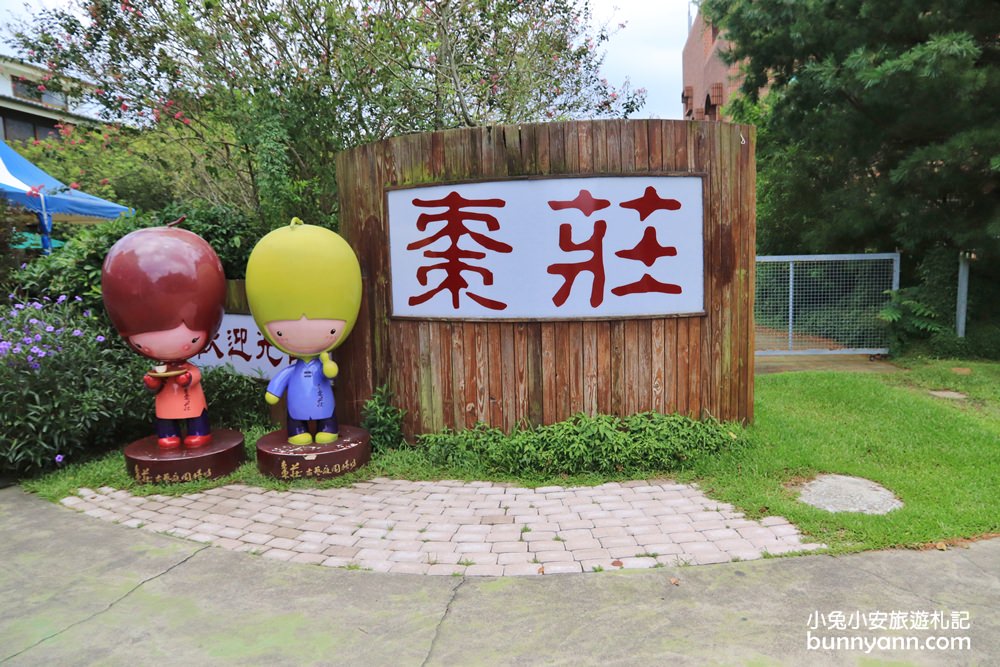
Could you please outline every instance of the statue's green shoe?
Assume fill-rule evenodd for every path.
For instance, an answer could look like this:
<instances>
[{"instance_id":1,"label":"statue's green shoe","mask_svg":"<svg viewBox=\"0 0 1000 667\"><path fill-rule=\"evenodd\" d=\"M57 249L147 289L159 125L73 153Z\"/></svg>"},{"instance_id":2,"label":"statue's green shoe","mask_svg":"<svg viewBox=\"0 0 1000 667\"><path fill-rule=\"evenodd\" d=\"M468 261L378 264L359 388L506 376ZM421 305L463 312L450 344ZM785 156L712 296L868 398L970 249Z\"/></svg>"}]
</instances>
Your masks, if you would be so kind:
<instances>
[{"instance_id":1,"label":"statue's green shoe","mask_svg":"<svg viewBox=\"0 0 1000 667\"><path fill-rule=\"evenodd\" d=\"M320 431L322 432L316 432L315 441L318 444L328 444L336 441L339 437L339 433L329 433Z\"/></svg>"},{"instance_id":2,"label":"statue's green shoe","mask_svg":"<svg viewBox=\"0 0 1000 667\"><path fill-rule=\"evenodd\" d=\"M303 433L289 437L288 440L289 444L301 446L304 445L308 445L313 443L313 439L312 435L308 431Z\"/></svg>"}]
</instances>

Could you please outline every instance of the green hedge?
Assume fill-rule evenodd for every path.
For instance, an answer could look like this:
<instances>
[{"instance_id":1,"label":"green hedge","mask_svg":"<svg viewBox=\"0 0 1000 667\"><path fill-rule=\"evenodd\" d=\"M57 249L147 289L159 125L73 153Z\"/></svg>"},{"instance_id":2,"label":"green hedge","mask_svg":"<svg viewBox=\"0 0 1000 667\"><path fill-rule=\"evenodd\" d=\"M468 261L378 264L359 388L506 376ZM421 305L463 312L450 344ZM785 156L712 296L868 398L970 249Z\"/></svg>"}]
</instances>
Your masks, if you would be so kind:
<instances>
[{"instance_id":1,"label":"green hedge","mask_svg":"<svg viewBox=\"0 0 1000 667\"><path fill-rule=\"evenodd\" d=\"M417 446L424 450L435 465L458 467L485 467L499 473L521 475L530 472L545 474L616 474L645 471L667 471L685 468L702 458L729 449L744 447L747 442L742 427L710 420L698 421L679 415L643 413L626 417L577 415L564 422L531 428L518 428L508 435L499 429L481 425L469 430L444 432L419 436Z\"/></svg>"}]
</instances>

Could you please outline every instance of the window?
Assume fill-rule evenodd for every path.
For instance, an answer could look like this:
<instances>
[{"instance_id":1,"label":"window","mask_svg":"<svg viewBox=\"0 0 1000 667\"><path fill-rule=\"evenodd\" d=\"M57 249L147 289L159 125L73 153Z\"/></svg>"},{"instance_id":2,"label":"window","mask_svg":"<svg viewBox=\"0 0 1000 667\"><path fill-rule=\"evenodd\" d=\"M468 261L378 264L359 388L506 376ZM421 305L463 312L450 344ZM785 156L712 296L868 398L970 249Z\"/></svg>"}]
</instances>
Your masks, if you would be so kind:
<instances>
[{"instance_id":1,"label":"window","mask_svg":"<svg viewBox=\"0 0 1000 667\"><path fill-rule=\"evenodd\" d=\"M35 125L29 121L8 117L3 119L4 123L5 136L8 141L26 141L36 139L35 132Z\"/></svg>"},{"instance_id":2,"label":"window","mask_svg":"<svg viewBox=\"0 0 1000 667\"><path fill-rule=\"evenodd\" d=\"M12 76L12 85L14 96L23 99L63 109L68 109L68 101L65 93L46 90L41 92L38 88L40 84L24 77L16 76Z\"/></svg>"},{"instance_id":3,"label":"window","mask_svg":"<svg viewBox=\"0 0 1000 667\"><path fill-rule=\"evenodd\" d=\"M1 136L8 141L31 141L36 139L41 140L51 136L59 136L55 125L57 121L45 118L4 110L0 117Z\"/></svg>"}]
</instances>

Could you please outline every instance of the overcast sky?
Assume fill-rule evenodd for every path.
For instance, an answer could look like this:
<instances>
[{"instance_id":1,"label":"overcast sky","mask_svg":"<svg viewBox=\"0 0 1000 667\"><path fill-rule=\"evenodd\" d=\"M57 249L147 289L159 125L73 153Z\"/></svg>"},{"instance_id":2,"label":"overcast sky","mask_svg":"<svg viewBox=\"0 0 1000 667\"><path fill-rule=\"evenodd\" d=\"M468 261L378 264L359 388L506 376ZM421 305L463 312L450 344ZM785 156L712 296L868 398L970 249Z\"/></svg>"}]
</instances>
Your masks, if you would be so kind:
<instances>
[{"instance_id":1,"label":"overcast sky","mask_svg":"<svg viewBox=\"0 0 1000 667\"><path fill-rule=\"evenodd\" d=\"M614 36L608 46L603 71L610 84L619 85L628 76L633 88L647 88L647 104L635 117L681 118L682 110L680 99L682 90L681 55L687 34L688 0L590 0L596 24L606 23L613 28L622 22L626 25ZM7 25L12 14L19 17L25 15L24 5L35 8L52 8L70 4L64 0L0 0L0 25ZM0 45L0 52L10 54L12 49Z\"/></svg>"}]
</instances>

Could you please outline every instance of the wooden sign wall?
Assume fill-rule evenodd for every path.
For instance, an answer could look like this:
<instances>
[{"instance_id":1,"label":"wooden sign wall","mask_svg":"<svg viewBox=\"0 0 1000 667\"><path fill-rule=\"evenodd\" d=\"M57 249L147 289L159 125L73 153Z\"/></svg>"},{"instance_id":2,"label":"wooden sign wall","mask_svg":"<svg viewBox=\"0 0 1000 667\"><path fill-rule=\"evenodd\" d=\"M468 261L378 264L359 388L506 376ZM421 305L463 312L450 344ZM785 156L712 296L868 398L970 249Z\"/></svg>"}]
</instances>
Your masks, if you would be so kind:
<instances>
[{"instance_id":1,"label":"wooden sign wall","mask_svg":"<svg viewBox=\"0 0 1000 667\"><path fill-rule=\"evenodd\" d=\"M614 120L471 128L399 137L345 151L336 160L342 235L352 244L361 261L365 293L357 326L339 352L338 413L344 423L359 423L361 406L377 386L388 384L406 415L406 434L470 427L480 421L509 430L519 423L553 423L578 412L628 414L647 410L749 422L753 413L753 279L755 252L755 205L754 128L720 123L649 120L626 121ZM617 317L577 312L567 320L554 305L549 317L479 318L460 313L444 319L401 312L393 316L393 282L403 280L397 248L397 274L393 275L390 257L390 193L406 188L549 178L594 176L697 177L701 184L703 311L695 313ZM427 293L414 276L412 294ZM573 289L590 292L586 279Z\"/></svg>"}]
</instances>

